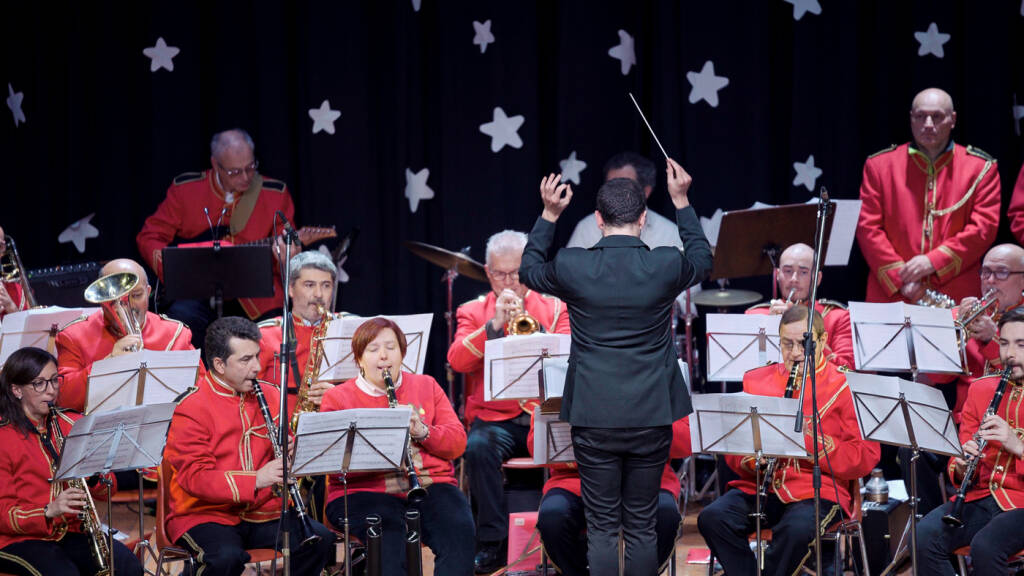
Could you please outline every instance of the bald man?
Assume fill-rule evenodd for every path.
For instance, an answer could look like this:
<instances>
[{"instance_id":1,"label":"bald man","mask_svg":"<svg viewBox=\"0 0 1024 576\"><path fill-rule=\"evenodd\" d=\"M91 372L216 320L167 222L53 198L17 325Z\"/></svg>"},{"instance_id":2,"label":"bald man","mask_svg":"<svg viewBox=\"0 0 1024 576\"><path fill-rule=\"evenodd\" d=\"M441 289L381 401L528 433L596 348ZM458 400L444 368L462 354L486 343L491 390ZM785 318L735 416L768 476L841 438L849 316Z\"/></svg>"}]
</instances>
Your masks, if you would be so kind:
<instances>
[{"instance_id":1,"label":"bald man","mask_svg":"<svg viewBox=\"0 0 1024 576\"><path fill-rule=\"evenodd\" d=\"M779 259L778 267L775 272L781 298L753 306L746 311L747 314L767 314L782 315L795 304L805 305L810 296L813 267L813 248L803 243L798 243L790 246L784 250ZM844 305L835 301L818 298L815 308L823 317L827 334L825 356L838 366L854 367L854 351L849 313ZM819 270L815 285L820 285L823 273Z\"/></svg>"},{"instance_id":2,"label":"bald man","mask_svg":"<svg viewBox=\"0 0 1024 576\"><path fill-rule=\"evenodd\" d=\"M73 322L58 333L56 340L59 373L63 378L58 397L58 404L63 407L83 411L88 392L88 379L93 363L99 360L128 353L134 348L143 348L151 350L192 350L190 329L180 322L148 312L148 301L151 290L146 273L137 262L127 259L117 259L106 264L100 271L100 277L115 273L128 272L138 276L139 281L129 294L129 308L141 327L141 335L126 334L121 327L121 322L105 309L100 310Z\"/></svg>"},{"instance_id":3,"label":"bald man","mask_svg":"<svg viewBox=\"0 0 1024 576\"><path fill-rule=\"evenodd\" d=\"M862 204L857 231L858 242L870 269L866 297L869 302L905 301L915 303L930 288L950 296L955 301L978 294L980 285L978 273L981 257L994 241L998 227L1000 203L1000 182L995 159L979 149L955 144L950 138L957 118L950 95L936 88L928 88L915 96L910 113L913 141L899 146L894 145L870 156L865 163L860 194Z\"/></svg>"}]
</instances>

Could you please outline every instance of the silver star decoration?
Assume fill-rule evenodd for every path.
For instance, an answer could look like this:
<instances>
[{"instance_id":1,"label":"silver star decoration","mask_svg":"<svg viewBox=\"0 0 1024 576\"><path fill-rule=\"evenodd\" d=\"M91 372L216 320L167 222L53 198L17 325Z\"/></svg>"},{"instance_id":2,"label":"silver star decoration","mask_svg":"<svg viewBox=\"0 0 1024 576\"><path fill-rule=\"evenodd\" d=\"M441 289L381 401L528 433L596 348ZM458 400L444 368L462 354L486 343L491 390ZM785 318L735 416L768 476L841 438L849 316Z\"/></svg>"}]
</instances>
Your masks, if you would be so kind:
<instances>
[{"instance_id":1,"label":"silver star decoration","mask_svg":"<svg viewBox=\"0 0 1024 576\"><path fill-rule=\"evenodd\" d=\"M93 213L73 223L58 235L58 243L73 243L79 253L85 253L86 239L98 237L99 233L97 228L90 224L90 220L96 215Z\"/></svg>"},{"instance_id":2,"label":"silver star decoration","mask_svg":"<svg viewBox=\"0 0 1024 576\"><path fill-rule=\"evenodd\" d=\"M174 70L173 58L181 51L178 47L168 46L163 38L159 37L156 42L155 46L143 49L143 54L151 59L150 68L151 72L155 72L162 68L166 68L169 72Z\"/></svg>"},{"instance_id":3,"label":"silver star decoration","mask_svg":"<svg viewBox=\"0 0 1024 576\"><path fill-rule=\"evenodd\" d=\"M315 134L321 131L331 134L335 134L335 128L334 123L341 115L340 111L331 109L329 101L325 99L319 108L311 109L307 112L313 121L312 133Z\"/></svg>"},{"instance_id":4,"label":"silver star decoration","mask_svg":"<svg viewBox=\"0 0 1024 576\"><path fill-rule=\"evenodd\" d=\"M22 103L24 96L23 92L14 92L12 85L8 83L9 95L6 101L7 107L11 110L16 128L21 123L26 123L26 117L22 109Z\"/></svg>"},{"instance_id":5,"label":"silver star decoration","mask_svg":"<svg viewBox=\"0 0 1024 576\"><path fill-rule=\"evenodd\" d=\"M793 17L795 21L799 21L807 12L817 15L821 14L822 10L818 0L784 0L784 1L793 5Z\"/></svg>"},{"instance_id":6,"label":"silver star decoration","mask_svg":"<svg viewBox=\"0 0 1024 576\"><path fill-rule=\"evenodd\" d=\"M707 60L699 73L691 71L686 74L687 79L692 86L689 96L689 103L696 103L703 99L712 107L717 107L719 103L718 96L718 91L729 84L728 78L715 75L713 61Z\"/></svg>"},{"instance_id":7,"label":"silver star decoration","mask_svg":"<svg viewBox=\"0 0 1024 576\"><path fill-rule=\"evenodd\" d=\"M1019 136L1021 135L1020 126L1020 119L1024 117L1024 106L1018 105L1016 98L1016 94L1014 94L1014 104L1012 108L1013 115L1015 122L1015 133Z\"/></svg>"},{"instance_id":8,"label":"silver star decoration","mask_svg":"<svg viewBox=\"0 0 1024 576\"><path fill-rule=\"evenodd\" d=\"M349 274L341 267L346 261L348 256L347 254L343 255L340 259L334 260L331 250L324 245L320 245L318 251L332 259L337 269L337 278L336 280L338 284L347 283L350 279Z\"/></svg>"},{"instance_id":9,"label":"silver star decoration","mask_svg":"<svg viewBox=\"0 0 1024 576\"><path fill-rule=\"evenodd\" d=\"M495 38L491 31L492 20L488 20L482 23L473 20L473 25L475 33L473 41L473 45L479 45L481 54L485 52L489 43L495 43Z\"/></svg>"},{"instance_id":10,"label":"silver star decoration","mask_svg":"<svg viewBox=\"0 0 1024 576\"><path fill-rule=\"evenodd\" d=\"M412 6L415 12L419 12L421 5L421 1L423 0L412 0Z\"/></svg>"},{"instance_id":11,"label":"silver star decoration","mask_svg":"<svg viewBox=\"0 0 1024 576\"><path fill-rule=\"evenodd\" d=\"M429 168L424 168L414 174L408 167L405 173L406 178L405 197L409 200L410 210L413 214L417 211L420 200L432 199L435 195L433 191L427 184L427 180L429 176Z\"/></svg>"},{"instance_id":12,"label":"silver star decoration","mask_svg":"<svg viewBox=\"0 0 1024 576\"><path fill-rule=\"evenodd\" d=\"M618 33L620 40L619 44L609 49L608 53L612 58L620 60L621 70L622 75L627 75L631 67L636 64L636 59L634 45L634 39L624 30L619 29Z\"/></svg>"},{"instance_id":13,"label":"silver star decoration","mask_svg":"<svg viewBox=\"0 0 1024 576\"><path fill-rule=\"evenodd\" d=\"M575 150L570 153L569 157L560 161L559 164L563 181L571 181L577 185L581 184L580 173L586 168L587 164L582 161L577 159L577 154Z\"/></svg>"},{"instance_id":14,"label":"silver star decoration","mask_svg":"<svg viewBox=\"0 0 1024 576\"><path fill-rule=\"evenodd\" d=\"M944 52L943 45L950 40L950 34L940 33L936 23L933 21L925 32L915 32L914 37L920 44L918 52L919 57L931 54L939 58L944 58Z\"/></svg>"},{"instance_id":15,"label":"silver star decoration","mask_svg":"<svg viewBox=\"0 0 1024 576\"><path fill-rule=\"evenodd\" d=\"M479 130L485 134L491 136L491 148L492 152L496 153L502 149L505 145L518 149L522 147L523 143L517 132L524 122L524 116L519 115L508 117L501 107L495 107L493 113L493 121L480 125Z\"/></svg>"},{"instance_id":16,"label":"silver star decoration","mask_svg":"<svg viewBox=\"0 0 1024 576\"><path fill-rule=\"evenodd\" d=\"M809 155L806 162L794 162L792 167L796 170L796 175L793 181L794 186L804 185L809 191L813 191L817 178L821 176L823 170L814 165L814 155Z\"/></svg>"}]
</instances>

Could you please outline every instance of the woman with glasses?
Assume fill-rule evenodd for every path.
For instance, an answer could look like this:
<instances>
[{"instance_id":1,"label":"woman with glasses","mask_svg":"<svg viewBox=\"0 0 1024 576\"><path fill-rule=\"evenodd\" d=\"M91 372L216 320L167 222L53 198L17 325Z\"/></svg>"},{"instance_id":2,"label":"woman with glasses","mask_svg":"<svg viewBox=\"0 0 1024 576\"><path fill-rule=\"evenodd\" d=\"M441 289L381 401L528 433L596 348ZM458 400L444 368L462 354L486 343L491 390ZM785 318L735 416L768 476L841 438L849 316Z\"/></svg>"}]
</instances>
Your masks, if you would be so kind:
<instances>
[{"instance_id":1,"label":"woman with glasses","mask_svg":"<svg viewBox=\"0 0 1024 576\"><path fill-rule=\"evenodd\" d=\"M65 437L80 414L59 410L55 422L49 407L56 399L61 383L56 360L49 352L38 348L22 348L11 355L0 370L0 459L0 572L22 575L94 575L99 568L91 553L90 536L82 532L79 515L86 504L86 495L82 490L68 487L63 483L50 481L55 471L54 466L60 448L54 434L56 425ZM120 542L114 541L115 574L138 576L142 574L142 567L138 559Z\"/></svg>"}]
</instances>

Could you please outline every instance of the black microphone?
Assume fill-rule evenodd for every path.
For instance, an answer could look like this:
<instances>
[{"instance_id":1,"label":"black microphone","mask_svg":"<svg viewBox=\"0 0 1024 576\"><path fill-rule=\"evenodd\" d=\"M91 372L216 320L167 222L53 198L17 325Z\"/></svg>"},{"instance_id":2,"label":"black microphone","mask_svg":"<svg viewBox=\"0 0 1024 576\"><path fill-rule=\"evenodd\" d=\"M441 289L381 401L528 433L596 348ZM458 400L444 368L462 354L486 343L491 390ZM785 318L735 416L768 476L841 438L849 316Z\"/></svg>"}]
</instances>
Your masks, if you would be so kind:
<instances>
[{"instance_id":1,"label":"black microphone","mask_svg":"<svg viewBox=\"0 0 1024 576\"><path fill-rule=\"evenodd\" d=\"M208 208L204 206L203 211L209 225L211 234L211 239L213 243L213 247L215 251L219 251L220 247L220 243L211 219L210 220L209 212ZM222 215L223 217L223 210ZM219 221L218 224L219 227Z\"/></svg>"},{"instance_id":2,"label":"black microphone","mask_svg":"<svg viewBox=\"0 0 1024 576\"><path fill-rule=\"evenodd\" d=\"M298 235L293 226L281 210L276 210L275 214L282 222L282 226L284 229L283 235L288 243L295 245L301 245L298 239Z\"/></svg>"}]
</instances>

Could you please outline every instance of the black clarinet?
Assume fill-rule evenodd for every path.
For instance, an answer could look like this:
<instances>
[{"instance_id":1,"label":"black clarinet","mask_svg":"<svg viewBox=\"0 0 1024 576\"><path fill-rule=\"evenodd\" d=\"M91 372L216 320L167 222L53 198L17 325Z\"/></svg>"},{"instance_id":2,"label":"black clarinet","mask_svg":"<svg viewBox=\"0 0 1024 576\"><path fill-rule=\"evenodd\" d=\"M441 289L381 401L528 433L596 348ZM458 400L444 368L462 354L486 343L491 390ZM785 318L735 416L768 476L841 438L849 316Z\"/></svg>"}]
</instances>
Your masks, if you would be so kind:
<instances>
[{"instance_id":1,"label":"black clarinet","mask_svg":"<svg viewBox=\"0 0 1024 576\"><path fill-rule=\"evenodd\" d=\"M977 430L973 438L978 446L978 455L969 458L962 482L956 495L950 512L942 517L943 522L951 526L958 527L963 526L962 513L966 495L973 483L979 462L984 458L984 451L988 441L981 438ZM997 412L1013 369L1012 358L1008 358L991 402L982 419Z\"/></svg>"},{"instance_id":2,"label":"black clarinet","mask_svg":"<svg viewBox=\"0 0 1024 576\"><path fill-rule=\"evenodd\" d=\"M765 467L764 475L757 496L762 502L761 509L762 517L764 513L764 500L771 489L775 472L778 462L778 457L772 457L767 460ZM801 364L794 362L786 386L784 394L784 398L792 398L795 390L796 376Z\"/></svg>"},{"instance_id":3,"label":"black clarinet","mask_svg":"<svg viewBox=\"0 0 1024 576\"><path fill-rule=\"evenodd\" d=\"M410 442L407 441L404 464L407 470L409 489L406 495L408 501L413 504L418 504L426 498L427 494L426 490L421 486L412 458ZM383 371L383 377L385 381L386 391L388 402L390 408L396 408L398 405L394 383L391 377L389 369L385 368Z\"/></svg>"},{"instance_id":4,"label":"black clarinet","mask_svg":"<svg viewBox=\"0 0 1024 576\"><path fill-rule=\"evenodd\" d=\"M304 501L296 483L290 478L285 481L289 492L290 498L298 519L299 529L298 533L300 546L317 542L321 539L312 526L312 522L307 513ZM282 458L284 454L282 447L278 444L279 430L275 424L259 380L253 379L253 390L266 425L269 440L273 448L275 458Z\"/></svg>"}]
</instances>

